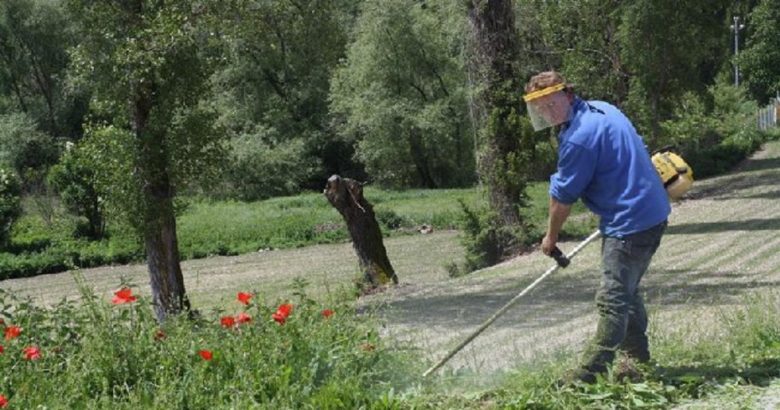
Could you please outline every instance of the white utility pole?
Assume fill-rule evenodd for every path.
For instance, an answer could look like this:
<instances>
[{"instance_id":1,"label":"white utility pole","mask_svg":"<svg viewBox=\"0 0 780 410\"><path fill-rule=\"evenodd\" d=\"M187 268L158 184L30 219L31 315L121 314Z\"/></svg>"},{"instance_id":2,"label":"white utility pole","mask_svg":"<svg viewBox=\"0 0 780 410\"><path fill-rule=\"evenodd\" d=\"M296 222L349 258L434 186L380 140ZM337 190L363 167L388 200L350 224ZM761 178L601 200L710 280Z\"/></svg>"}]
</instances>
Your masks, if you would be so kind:
<instances>
[{"instance_id":1,"label":"white utility pole","mask_svg":"<svg viewBox=\"0 0 780 410\"><path fill-rule=\"evenodd\" d=\"M739 51L739 31L745 28L744 24L740 24L740 17L735 15L733 18L734 23L730 27L734 32L734 54L735 58L734 65L734 78L735 86L739 86L739 69L737 59Z\"/></svg>"}]
</instances>

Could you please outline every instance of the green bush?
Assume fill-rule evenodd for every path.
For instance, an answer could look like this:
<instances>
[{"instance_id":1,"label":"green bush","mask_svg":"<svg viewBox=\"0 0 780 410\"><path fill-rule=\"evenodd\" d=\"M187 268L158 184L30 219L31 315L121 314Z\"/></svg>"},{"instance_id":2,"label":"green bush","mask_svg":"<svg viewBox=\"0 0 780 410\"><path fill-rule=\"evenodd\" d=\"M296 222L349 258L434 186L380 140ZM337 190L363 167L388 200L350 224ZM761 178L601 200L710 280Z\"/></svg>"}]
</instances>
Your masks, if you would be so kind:
<instances>
[{"instance_id":1,"label":"green bush","mask_svg":"<svg viewBox=\"0 0 780 410\"><path fill-rule=\"evenodd\" d=\"M295 194L299 193L302 185L314 175L320 168L316 159L306 155L307 149L302 139L275 144L264 142L266 135L269 131L263 131L256 134L243 135L236 138L233 143L232 152L233 157L229 162L223 185L214 196L250 201Z\"/></svg>"},{"instance_id":2,"label":"green bush","mask_svg":"<svg viewBox=\"0 0 780 410\"><path fill-rule=\"evenodd\" d=\"M21 189L19 182L16 176L10 172L0 167L0 249L6 246L10 237L11 229L14 223L21 214L22 210L20 201Z\"/></svg>"},{"instance_id":3,"label":"green bush","mask_svg":"<svg viewBox=\"0 0 780 410\"><path fill-rule=\"evenodd\" d=\"M398 214L394 211L390 209L378 208L375 213L376 219L379 224L387 230L392 230L400 228L403 226L408 226L409 224L405 218Z\"/></svg>"},{"instance_id":4,"label":"green bush","mask_svg":"<svg viewBox=\"0 0 780 410\"><path fill-rule=\"evenodd\" d=\"M27 189L43 180L47 168L56 162L59 154L59 149L51 137L38 130L33 120L25 114L16 113L5 115L0 115L0 163L12 167L22 180L23 186Z\"/></svg>"},{"instance_id":5,"label":"green bush","mask_svg":"<svg viewBox=\"0 0 780 410\"><path fill-rule=\"evenodd\" d=\"M463 213L462 229L463 233L461 241L466 251L466 261L462 269L457 269L453 266L448 267L451 276L455 276L493 265L509 257L531 243L532 239L526 235L526 230L514 229L502 225L495 214L486 208L480 208L470 209L462 200L460 203Z\"/></svg>"},{"instance_id":6,"label":"green bush","mask_svg":"<svg viewBox=\"0 0 780 410\"><path fill-rule=\"evenodd\" d=\"M756 127L754 118L758 107L756 103L748 100L743 89L731 85L720 78L718 83L710 87L707 94L702 97L690 92L685 94L678 103L674 119L662 123L664 137L660 141L659 146L672 145L678 150L693 169L695 178L708 177L726 172L759 148L766 138Z\"/></svg>"},{"instance_id":7,"label":"green bush","mask_svg":"<svg viewBox=\"0 0 780 410\"><path fill-rule=\"evenodd\" d=\"M101 239L105 232L105 220L103 214L102 201L95 184L95 170L89 160L77 146L67 150L61 158L59 163L50 169L48 177L48 182L59 194L69 211L86 219L86 223L78 225L77 233L92 239Z\"/></svg>"}]
</instances>

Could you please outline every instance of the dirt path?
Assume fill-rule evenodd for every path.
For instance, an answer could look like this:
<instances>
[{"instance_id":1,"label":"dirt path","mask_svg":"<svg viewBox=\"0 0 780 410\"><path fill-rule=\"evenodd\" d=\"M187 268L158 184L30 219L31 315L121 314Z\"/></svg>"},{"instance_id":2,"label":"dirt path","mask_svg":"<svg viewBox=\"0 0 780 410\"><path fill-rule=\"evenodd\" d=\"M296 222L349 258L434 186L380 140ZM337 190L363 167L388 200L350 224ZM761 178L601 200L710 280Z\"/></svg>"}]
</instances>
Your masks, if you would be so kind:
<instances>
[{"instance_id":1,"label":"dirt path","mask_svg":"<svg viewBox=\"0 0 780 410\"><path fill-rule=\"evenodd\" d=\"M687 200L675 205L663 242L643 283L645 297L651 317L651 332L659 330L653 327L662 322L665 328L702 326L714 315L712 307L738 305L745 296L777 288L780 280L780 238L777 234L780 224L780 143L770 143L732 174L698 182ZM483 374L510 368L549 352L580 349L595 330L596 315L593 300L599 280L599 243L590 246L574 259L570 267L551 276L451 360L444 368ZM387 333L416 344L428 359L437 360L473 331L494 312L551 266L551 260L536 252L460 279L437 283L406 284L393 291L373 297L372 302L386 304ZM572 249L577 243L565 243L560 247L565 251ZM684 321L683 317L695 317L696 323Z\"/></svg>"}]
</instances>

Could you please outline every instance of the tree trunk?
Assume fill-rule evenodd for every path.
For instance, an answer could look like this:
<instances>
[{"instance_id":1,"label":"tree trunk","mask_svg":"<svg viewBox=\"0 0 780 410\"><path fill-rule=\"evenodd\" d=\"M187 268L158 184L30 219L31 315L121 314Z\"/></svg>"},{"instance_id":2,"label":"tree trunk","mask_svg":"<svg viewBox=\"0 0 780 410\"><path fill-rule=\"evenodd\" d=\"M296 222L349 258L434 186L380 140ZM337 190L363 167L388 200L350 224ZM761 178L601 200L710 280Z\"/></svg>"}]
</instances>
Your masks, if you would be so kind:
<instances>
[{"instance_id":1,"label":"tree trunk","mask_svg":"<svg viewBox=\"0 0 780 410\"><path fill-rule=\"evenodd\" d=\"M356 252L358 256L360 267L364 274L364 285L373 288L392 282L397 285L398 279L389 260L383 243L381 231L375 217L372 205L363 196L362 185L354 180L334 175L329 178L323 193L334 207L339 211L346 223Z\"/></svg>"},{"instance_id":2,"label":"tree trunk","mask_svg":"<svg viewBox=\"0 0 780 410\"><path fill-rule=\"evenodd\" d=\"M522 163L522 148L523 137L520 133L518 110L522 107L521 95L522 87L515 65L519 55L518 39L514 24L514 11L511 0L469 0L468 4L471 33L471 57L469 67L470 75L477 90L473 110L476 114L480 153L477 163L480 179L488 188L490 204L504 226L519 227L521 223L518 209L527 180L527 164Z\"/></svg>"},{"instance_id":3,"label":"tree trunk","mask_svg":"<svg viewBox=\"0 0 780 410\"><path fill-rule=\"evenodd\" d=\"M164 137L148 130L148 120L153 105L154 85L147 81L138 86L133 106L132 130L140 147L140 157L137 163L143 186L142 190L143 210L143 227L142 232L150 277L154 309L158 321L163 322L167 316L191 309L186 293L180 264L173 204L173 192L167 167L167 154L164 142Z\"/></svg>"}]
</instances>

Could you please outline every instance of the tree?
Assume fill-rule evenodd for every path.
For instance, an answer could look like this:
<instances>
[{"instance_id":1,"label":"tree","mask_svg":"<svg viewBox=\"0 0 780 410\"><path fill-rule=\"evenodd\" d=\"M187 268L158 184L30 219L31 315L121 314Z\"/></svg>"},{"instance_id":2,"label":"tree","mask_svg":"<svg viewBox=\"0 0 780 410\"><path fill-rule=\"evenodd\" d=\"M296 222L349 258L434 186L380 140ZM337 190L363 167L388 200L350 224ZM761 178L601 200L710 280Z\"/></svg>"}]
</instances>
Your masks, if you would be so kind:
<instances>
[{"instance_id":1,"label":"tree","mask_svg":"<svg viewBox=\"0 0 780 410\"><path fill-rule=\"evenodd\" d=\"M679 2L671 0L631 1L626 5L619 31L622 59L631 77L629 94L626 109L637 124L647 134L648 144L652 146L661 135L661 121L671 118L675 101L682 97L686 91L706 92L706 85L712 81L722 60L723 45L729 28L724 24L727 0L712 0L697 2Z\"/></svg>"},{"instance_id":2,"label":"tree","mask_svg":"<svg viewBox=\"0 0 780 410\"><path fill-rule=\"evenodd\" d=\"M624 11L625 2L618 0L585 0L574 2L521 3L521 13L525 15L531 14L539 20L536 27L532 27L532 32L523 35L523 42L542 41L542 46L525 54L541 54L535 57L543 63L535 71L537 72L550 67L557 67L560 72L564 73L567 81L576 85L577 92L588 98L607 100L621 107L627 98L629 82L629 75L621 56L621 45L618 31Z\"/></svg>"},{"instance_id":3,"label":"tree","mask_svg":"<svg viewBox=\"0 0 780 410\"><path fill-rule=\"evenodd\" d=\"M69 60L67 49L74 44L72 25L58 1L24 0L5 0L0 3L0 94L10 97L12 111L20 111L31 117L40 128L52 137L63 137L78 138L81 133L81 120L85 112L87 97L81 90L68 88L65 84L65 75Z\"/></svg>"},{"instance_id":4,"label":"tree","mask_svg":"<svg viewBox=\"0 0 780 410\"><path fill-rule=\"evenodd\" d=\"M0 163L11 167L22 180L22 188L26 193L40 191L39 187L43 182L48 167L56 163L59 152L59 147L55 145L50 136L39 130L34 121L29 115L22 113L14 113L6 115L0 115Z\"/></svg>"},{"instance_id":5,"label":"tree","mask_svg":"<svg viewBox=\"0 0 780 410\"><path fill-rule=\"evenodd\" d=\"M487 188L491 207L497 215L500 225L517 228L522 227L517 205L522 205L534 146L533 134L524 118L524 105L521 98L523 86L521 71L518 67L519 46L514 21L514 12L511 0L469 0L468 4L471 50L469 69L470 80L475 93L473 110L476 114L474 119L478 128L478 168L480 179Z\"/></svg>"},{"instance_id":6,"label":"tree","mask_svg":"<svg viewBox=\"0 0 780 410\"><path fill-rule=\"evenodd\" d=\"M227 63L217 76L223 91L218 97L221 120L232 136L234 157L227 175L228 190L236 188L241 198L262 198L277 194L286 195L298 193L303 187L319 189L331 173L361 175L348 154L350 147L334 137L328 114L328 96L332 72L342 58L357 1L351 0L253 0L242 2L227 30ZM273 161L257 169L256 157L282 157L283 161ZM240 174L243 185L237 186L230 179ZM282 175L290 168L296 169L293 174ZM249 175L243 171L248 168L255 168ZM265 190L275 186L276 192Z\"/></svg>"},{"instance_id":7,"label":"tree","mask_svg":"<svg viewBox=\"0 0 780 410\"><path fill-rule=\"evenodd\" d=\"M739 63L745 85L756 100L763 103L780 93L780 0L763 0L752 12L748 20L748 34L746 47L739 57Z\"/></svg>"},{"instance_id":8,"label":"tree","mask_svg":"<svg viewBox=\"0 0 780 410\"><path fill-rule=\"evenodd\" d=\"M468 123L466 77L462 62L463 45L461 39L465 29L464 9L455 2L421 2L414 0L371 0L363 3L346 59L335 73L331 90L331 110L335 117L339 136L344 140L356 144L356 156L365 166L371 180L386 186L437 188L470 184L474 179L473 137Z\"/></svg>"},{"instance_id":9,"label":"tree","mask_svg":"<svg viewBox=\"0 0 780 410\"><path fill-rule=\"evenodd\" d=\"M94 88L95 98L92 108L101 118L110 118L113 124L97 123L91 125L97 141L112 129L120 136L130 136L130 145L118 145L126 149L121 155L130 159L132 172L122 175L131 181L117 181L117 185L130 186L136 200L116 205L127 210L144 243L156 317L160 320L190 308L180 267L173 199L178 189L187 185L197 174L207 172L223 152L222 136L214 127L215 116L203 103L203 97L209 94L209 78L220 59L211 46L216 41L215 28L209 24L214 10L221 10L218 2L129 0L113 1L70 0L68 4L74 18L79 20L81 42L74 51L74 71L82 81L89 81ZM105 151L116 147L110 140L98 145L98 153L109 156Z\"/></svg>"},{"instance_id":10,"label":"tree","mask_svg":"<svg viewBox=\"0 0 780 410\"><path fill-rule=\"evenodd\" d=\"M358 255L359 265L363 273L363 282L358 284L363 289L368 288L372 289L389 283L398 284L398 279L387 255L382 239L381 231L371 204L364 197L361 183L351 179L333 175L328 180L324 193L329 202L339 211L345 221L353 243L353 247Z\"/></svg>"}]
</instances>

